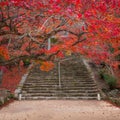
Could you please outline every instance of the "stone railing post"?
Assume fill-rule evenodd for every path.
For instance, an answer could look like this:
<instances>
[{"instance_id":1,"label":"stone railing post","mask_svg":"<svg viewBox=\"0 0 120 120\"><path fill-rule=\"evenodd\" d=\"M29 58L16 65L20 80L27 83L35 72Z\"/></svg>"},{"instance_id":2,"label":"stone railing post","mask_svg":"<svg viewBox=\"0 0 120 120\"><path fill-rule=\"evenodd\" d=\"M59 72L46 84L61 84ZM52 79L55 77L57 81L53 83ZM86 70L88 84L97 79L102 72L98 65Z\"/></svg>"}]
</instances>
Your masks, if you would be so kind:
<instances>
[{"instance_id":1,"label":"stone railing post","mask_svg":"<svg viewBox=\"0 0 120 120\"><path fill-rule=\"evenodd\" d=\"M3 74L3 70L0 70L0 85L2 82Z\"/></svg>"},{"instance_id":2,"label":"stone railing post","mask_svg":"<svg viewBox=\"0 0 120 120\"><path fill-rule=\"evenodd\" d=\"M58 74L59 84L59 88L61 88L61 62L66 61L74 58L72 57L64 59L63 59L58 62Z\"/></svg>"}]
</instances>

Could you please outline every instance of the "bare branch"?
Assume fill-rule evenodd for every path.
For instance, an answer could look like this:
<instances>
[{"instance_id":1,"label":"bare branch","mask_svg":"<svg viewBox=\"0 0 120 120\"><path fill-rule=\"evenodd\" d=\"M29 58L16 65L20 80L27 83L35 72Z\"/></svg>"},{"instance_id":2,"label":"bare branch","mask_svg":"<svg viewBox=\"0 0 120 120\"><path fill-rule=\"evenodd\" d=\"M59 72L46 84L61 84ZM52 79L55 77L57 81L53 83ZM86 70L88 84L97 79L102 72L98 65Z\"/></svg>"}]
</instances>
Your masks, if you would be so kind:
<instances>
[{"instance_id":1,"label":"bare branch","mask_svg":"<svg viewBox=\"0 0 120 120\"><path fill-rule=\"evenodd\" d=\"M85 38L81 40L78 40L74 43L71 45L74 46L80 43L81 42L85 41L87 39Z\"/></svg>"}]
</instances>

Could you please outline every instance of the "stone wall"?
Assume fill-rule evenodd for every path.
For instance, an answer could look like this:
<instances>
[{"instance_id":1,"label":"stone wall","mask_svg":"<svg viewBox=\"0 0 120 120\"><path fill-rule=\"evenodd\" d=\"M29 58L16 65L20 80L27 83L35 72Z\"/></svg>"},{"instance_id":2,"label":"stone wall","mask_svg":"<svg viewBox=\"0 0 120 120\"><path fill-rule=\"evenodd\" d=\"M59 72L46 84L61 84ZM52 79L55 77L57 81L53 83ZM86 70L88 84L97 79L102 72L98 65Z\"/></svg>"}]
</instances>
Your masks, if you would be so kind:
<instances>
[{"instance_id":1,"label":"stone wall","mask_svg":"<svg viewBox=\"0 0 120 120\"><path fill-rule=\"evenodd\" d=\"M1 90L0 91L0 105L4 104L5 102L9 100L11 95L10 91L9 91L5 89Z\"/></svg>"}]
</instances>

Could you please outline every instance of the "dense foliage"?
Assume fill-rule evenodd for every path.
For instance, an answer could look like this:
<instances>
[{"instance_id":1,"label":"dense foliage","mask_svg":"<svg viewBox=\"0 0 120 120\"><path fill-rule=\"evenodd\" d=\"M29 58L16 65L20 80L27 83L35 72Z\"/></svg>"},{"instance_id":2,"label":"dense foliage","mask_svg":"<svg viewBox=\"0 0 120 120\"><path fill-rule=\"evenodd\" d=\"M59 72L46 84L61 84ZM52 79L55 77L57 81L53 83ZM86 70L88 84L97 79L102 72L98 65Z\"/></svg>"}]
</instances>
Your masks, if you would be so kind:
<instances>
[{"instance_id":1,"label":"dense foliage","mask_svg":"<svg viewBox=\"0 0 120 120\"><path fill-rule=\"evenodd\" d=\"M117 67L119 63L115 58L120 54L120 8L120 0L2 0L0 3L0 66L4 66L17 63L18 64L23 60L27 59L32 60L41 64L41 69L48 70L54 66L52 62L56 57L63 58L67 54L72 53L76 53L81 54L87 57L92 59L95 63L99 63L103 62L111 67ZM52 40L51 41L51 49L47 49L48 43L48 39ZM45 65L49 66L46 69Z\"/></svg>"}]
</instances>

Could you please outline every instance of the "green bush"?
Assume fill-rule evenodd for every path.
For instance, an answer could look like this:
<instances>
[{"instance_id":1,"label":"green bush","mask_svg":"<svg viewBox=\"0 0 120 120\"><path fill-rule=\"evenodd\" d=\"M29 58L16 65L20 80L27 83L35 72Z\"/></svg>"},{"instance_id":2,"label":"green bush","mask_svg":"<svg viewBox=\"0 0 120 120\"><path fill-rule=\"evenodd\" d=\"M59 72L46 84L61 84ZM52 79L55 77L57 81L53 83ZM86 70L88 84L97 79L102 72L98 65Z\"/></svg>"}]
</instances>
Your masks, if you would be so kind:
<instances>
[{"instance_id":1,"label":"green bush","mask_svg":"<svg viewBox=\"0 0 120 120\"><path fill-rule=\"evenodd\" d=\"M1 100L0 101L0 106L4 105L3 104Z\"/></svg>"},{"instance_id":2,"label":"green bush","mask_svg":"<svg viewBox=\"0 0 120 120\"><path fill-rule=\"evenodd\" d=\"M51 42L51 43L55 43L59 40L56 38L50 38Z\"/></svg>"},{"instance_id":3,"label":"green bush","mask_svg":"<svg viewBox=\"0 0 120 120\"><path fill-rule=\"evenodd\" d=\"M9 99L13 99L14 97L13 93L12 95L11 93L8 97Z\"/></svg>"},{"instance_id":4,"label":"green bush","mask_svg":"<svg viewBox=\"0 0 120 120\"><path fill-rule=\"evenodd\" d=\"M26 66L26 67L30 65L30 60L29 59L25 59L24 61L23 59L24 66Z\"/></svg>"},{"instance_id":5,"label":"green bush","mask_svg":"<svg viewBox=\"0 0 120 120\"><path fill-rule=\"evenodd\" d=\"M115 55L115 59L118 61L120 61L120 54L116 56Z\"/></svg>"},{"instance_id":6,"label":"green bush","mask_svg":"<svg viewBox=\"0 0 120 120\"><path fill-rule=\"evenodd\" d=\"M103 73L102 75L104 80L105 80L108 85L109 85L110 89L114 89L116 86L116 78L113 76L106 73Z\"/></svg>"},{"instance_id":7,"label":"green bush","mask_svg":"<svg viewBox=\"0 0 120 120\"><path fill-rule=\"evenodd\" d=\"M120 99L118 98L109 98L109 100L113 103L118 106L120 106Z\"/></svg>"},{"instance_id":8,"label":"green bush","mask_svg":"<svg viewBox=\"0 0 120 120\"><path fill-rule=\"evenodd\" d=\"M99 71L99 76L100 74L101 79L105 79L104 78L105 71L103 69Z\"/></svg>"}]
</instances>

